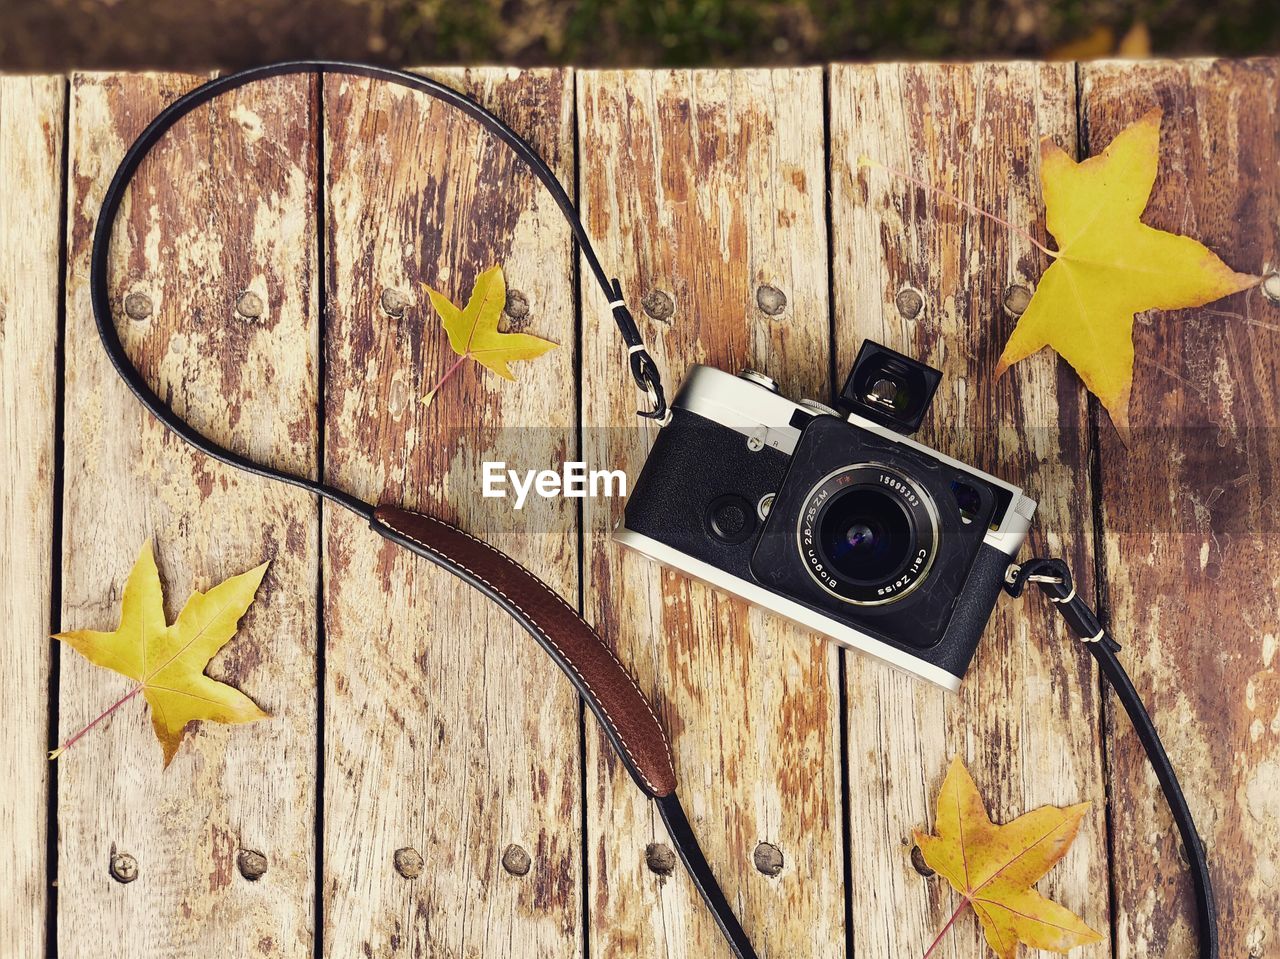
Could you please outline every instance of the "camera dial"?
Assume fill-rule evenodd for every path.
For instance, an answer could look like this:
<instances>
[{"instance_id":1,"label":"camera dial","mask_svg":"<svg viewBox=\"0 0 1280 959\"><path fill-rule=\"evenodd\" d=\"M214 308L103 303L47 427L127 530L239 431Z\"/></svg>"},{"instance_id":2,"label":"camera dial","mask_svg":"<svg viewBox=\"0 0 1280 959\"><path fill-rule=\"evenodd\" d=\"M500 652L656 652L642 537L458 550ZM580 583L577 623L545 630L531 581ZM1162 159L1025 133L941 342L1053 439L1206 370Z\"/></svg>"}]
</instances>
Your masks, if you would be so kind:
<instances>
[{"instance_id":1,"label":"camera dial","mask_svg":"<svg viewBox=\"0 0 1280 959\"><path fill-rule=\"evenodd\" d=\"M777 382L767 375L753 369L745 368L738 373L739 377L774 393L781 393Z\"/></svg>"},{"instance_id":2,"label":"camera dial","mask_svg":"<svg viewBox=\"0 0 1280 959\"><path fill-rule=\"evenodd\" d=\"M927 576L936 554L938 535L937 511L927 493L901 472L879 463L862 463L844 467L825 476L806 496L797 524L797 544L803 564L815 582L830 594L854 605L882 605L900 600L914 590Z\"/></svg>"},{"instance_id":3,"label":"camera dial","mask_svg":"<svg viewBox=\"0 0 1280 959\"><path fill-rule=\"evenodd\" d=\"M842 415L827 405L811 399L801 399L798 404L802 408L815 415L827 415L839 418Z\"/></svg>"}]
</instances>

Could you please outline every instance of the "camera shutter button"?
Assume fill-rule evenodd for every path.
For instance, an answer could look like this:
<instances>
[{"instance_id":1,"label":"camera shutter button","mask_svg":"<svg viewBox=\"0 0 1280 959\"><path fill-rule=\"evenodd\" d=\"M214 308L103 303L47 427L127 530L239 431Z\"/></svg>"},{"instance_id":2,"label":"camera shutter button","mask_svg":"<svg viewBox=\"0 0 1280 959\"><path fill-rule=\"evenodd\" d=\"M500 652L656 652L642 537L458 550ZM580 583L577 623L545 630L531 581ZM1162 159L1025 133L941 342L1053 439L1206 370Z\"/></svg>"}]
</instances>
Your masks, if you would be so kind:
<instances>
[{"instance_id":1,"label":"camera shutter button","mask_svg":"<svg viewBox=\"0 0 1280 959\"><path fill-rule=\"evenodd\" d=\"M753 534L757 524L755 506L745 498L736 494L725 494L711 501L706 511L706 525L713 537L724 543L733 545L743 542Z\"/></svg>"}]
</instances>

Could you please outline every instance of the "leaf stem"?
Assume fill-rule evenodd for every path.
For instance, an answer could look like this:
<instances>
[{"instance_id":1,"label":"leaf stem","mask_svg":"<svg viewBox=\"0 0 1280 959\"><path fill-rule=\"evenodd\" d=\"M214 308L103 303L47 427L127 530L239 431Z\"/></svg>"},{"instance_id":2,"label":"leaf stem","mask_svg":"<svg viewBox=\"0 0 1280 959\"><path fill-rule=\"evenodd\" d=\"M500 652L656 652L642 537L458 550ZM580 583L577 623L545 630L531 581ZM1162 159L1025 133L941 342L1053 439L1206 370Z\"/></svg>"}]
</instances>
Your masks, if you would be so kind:
<instances>
[{"instance_id":1,"label":"leaf stem","mask_svg":"<svg viewBox=\"0 0 1280 959\"><path fill-rule=\"evenodd\" d=\"M95 726L144 689L144 684L138 684L125 695L118 700L106 710L58 747L50 752L48 758L54 761L86 734Z\"/></svg>"},{"instance_id":2,"label":"leaf stem","mask_svg":"<svg viewBox=\"0 0 1280 959\"><path fill-rule=\"evenodd\" d=\"M954 911L925 952L922 959L927 959L934 951L950 928L955 922L961 913L970 902L969 898L964 898Z\"/></svg>"},{"instance_id":3,"label":"leaf stem","mask_svg":"<svg viewBox=\"0 0 1280 959\"><path fill-rule=\"evenodd\" d=\"M858 167L879 168L893 176L899 178L950 201L968 211L991 220L1025 239L1043 254L1051 259L1057 259L1060 253L1050 249L1039 241L1028 231L1001 217L971 203L906 171L898 169L862 155L858 160Z\"/></svg>"},{"instance_id":4,"label":"leaf stem","mask_svg":"<svg viewBox=\"0 0 1280 959\"><path fill-rule=\"evenodd\" d=\"M471 353L468 348L468 351L458 356L457 360L452 364L435 384L426 394L427 397L433 397L436 393L444 384L456 371L465 360L471 357Z\"/></svg>"}]
</instances>

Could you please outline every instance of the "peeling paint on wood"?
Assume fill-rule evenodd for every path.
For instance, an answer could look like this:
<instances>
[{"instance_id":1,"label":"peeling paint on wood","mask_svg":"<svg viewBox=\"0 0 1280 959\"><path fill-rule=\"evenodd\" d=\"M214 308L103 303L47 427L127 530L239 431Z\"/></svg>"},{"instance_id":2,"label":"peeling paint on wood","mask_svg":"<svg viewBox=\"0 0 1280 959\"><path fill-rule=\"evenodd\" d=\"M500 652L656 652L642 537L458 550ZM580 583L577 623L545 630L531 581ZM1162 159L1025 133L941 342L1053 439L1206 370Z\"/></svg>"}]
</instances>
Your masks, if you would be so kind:
<instances>
[{"instance_id":1,"label":"peeling paint on wood","mask_svg":"<svg viewBox=\"0 0 1280 959\"><path fill-rule=\"evenodd\" d=\"M790 396L826 396L829 341L825 227L821 71L812 70L608 72L579 74L580 188L588 228L610 269L617 270L671 392L692 362L767 370ZM681 796L700 841L762 955L843 956L837 657L834 648L757 610L621 551L607 536L622 512L620 502L586 501L586 610L656 704L673 739ZM728 956L721 935L679 866L669 879L653 866L645 846L668 842L657 812L635 789L596 730L589 729L587 774L591 943L603 955ZM601 292L583 281L583 418L587 460L638 473L652 433L635 418L636 396ZM763 838L787 851L787 868L774 878L756 871L752 852ZM785 320L769 316L756 303L765 283L786 295ZM654 289L671 298L672 310L655 310Z\"/></svg>"},{"instance_id":2,"label":"peeling paint on wood","mask_svg":"<svg viewBox=\"0 0 1280 959\"><path fill-rule=\"evenodd\" d=\"M1071 152L1075 145L1074 70L1065 65L834 66L831 79L832 209L838 377L846 373L863 338L869 337L939 368L945 375L919 438L929 445L1026 488L1040 504L1028 551L1067 558L1085 595L1092 591L1092 527L1085 395L1068 366L1046 351L1018 365L998 384L990 373L1015 319L1001 308L1009 284L1031 285L1044 266L1028 242L876 170L857 167L861 154L903 170L1042 235L1037 138L1049 135ZM1096 802L1075 844L1041 887L1105 934L1108 924L1104 791L1098 729L1099 706L1093 661L1069 638L1048 603L1032 595L1020 603L1001 597L959 696L944 693L854 654L847 657L853 944L860 958L921 954L955 907L955 896L941 880L924 878L912 863L911 829L932 824L934 798L951 755L961 753L999 822L1045 803ZM985 950L976 921L953 926L956 955L981 955ZM1103 943L1071 953L1100 959L1111 952ZM919 291L920 308L904 309L902 290Z\"/></svg>"},{"instance_id":3,"label":"peeling paint on wood","mask_svg":"<svg viewBox=\"0 0 1280 959\"><path fill-rule=\"evenodd\" d=\"M518 514L509 501L481 498L482 461L506 460L513 469L545 468L574 457L574 313L570 233L550 198L508 148L459 113L423 96L362 79L325 79L326 239L330 255L325 428L327 479L373 502L386 501L438 516L500 546L567 597L576 595L578 532L574 501L531 499ZM326 949L336 956L375 954L572 957L582 953L580 795L578 704L573 689L533 640L491 601L451 575L376 536L357 518L325 509L326 767L324 914ZM426 407L419 400L455 358L421 284L426 282L463 304L478 273L501 262L508 285L525 296L524 329L563 345L531 363L515 364L517 382L501 380L468 360ZM573 179L572 75L564 70L433 71L504 117L533 142L566 183ZM515 883L503 866L503 851L514 843L529 851L529 875ZM392 866L401 847L422 850L412 883ZM405 293L387 310L386 289Z\"/></svg>"},{"instance_id":4,"label":"peeling paint on wood","mask_svg":"<svg viewBox=\"0 0 1280 959\"><path fill-rule=\"evenodd\" d=\"M5 692L0 698L0 726L7 742L0 754L0 886L7 902L0 909L0 951L13 955L43 955L45 950L47 791L50 777L44 753L48 732L55 446L56 440L59 238L66 83L62 77L0 77L0 299L0 461L6 477L0 489L0 617L4 632L0 648L0 670Z\"/></svg>"},{"instance_id":5,"label":"peeling paint on wood","mask_svg":"<svg viewBox=\"0 0 1280 959\"><path fill-rule=\"evenodd\" d=\"M175 75L77 75L72 78L67 288L63 626L110 628L125 577L144 538L153 537L171 620L188 594L267 559L272 564L237 637L212 663L208 672L241 688L272 715L249 726L197 725L167 771L141 703L122 709L59 760L59 949L62 956L95 954L105 941L125 943L133 956L245 955L265 942L267 956L311 956L314 822L317 512L311 496L219 466L169 434L142 409L110 366L97 338L88 297L90 241L102 193L122 153L153 114L201 78ZM198 428L232 449L305 473L316 470L317 356L314 81L305 77L272 80L243 89L183 120L141 167L117 225L111 267L112 300L126 347L152 385ZM93 718L127 689L126 681L73 655L62 656L59 717L63 738ZM240 847L260 850L274 865L257 883L235 881L234 857ZM113 843L135 858L137 880L118 886L104 867ZM236 296L248 288L262 297L264 314L251 324L236 316ZM125 297L140 292L154 307L139 319L125 318Z\"/></svg>"},{"instance_id":6,"label":"peeling paint on wood","mask_svg":"<svg viewBox=\"0 0 1280 959\"><path fill-rule=\"evenodd\" d=\"M1280 804L1280 679L1275 658L1280 619L1277 479L1280 470L1280 318L1256 288L1199 309L1143 315L1134 326L1136 363L1128 449L1104 417L1100 424L1102 496L1111 625L1127 651L1122 654L1163 735L1208 849L1219 912L1222 956L1269 957L1280 951ZM1082 111L1090 153L1099 151L1127 124L1155 105L1164 109L1159 176L1143 222L1196 237L1240 271L1257 272L1280 261L1280 60L1086 65L1083 69ZM1192 893L1176 833L1128 720L1118 706L1108 709L1119 957L1195 955Z\"/></svg>"},{"instance_id":7,"label":"peeling paint on wood","mask_svg":"<svg viewBox=\"0 0 1280 959\"><path fill-rule=\"evenodd\" d=\"M61 626L111 625L138 544L153 535L173 616L187 593L270 557L273 565L242 632L211 667L274 714L260 725L198 727L165 773L143 709L125 708L59 761L57 951L78 957L119 941L135 956L311 956L315 909L324 908L326 955L568 956L599 955L727 956L650 803L639 796L588 716L586 771L579 769L577 703L569 683L490 602L333 510L296 491L223 469L161 430L111 372L93 331L86 268L99 198L123 150L157 109L201 81L196 76L89 74L0 80L0 445L11 479L0 495L0 605L6 633L2 803L1 952L45 952L46 740L59 231L67 237ZM1161 173L1147 222L1199 236L1242 271L1280 263L1277 60L1085 65L1061 65L835 66L829 74L831 152L824 162L821 71L635 71L580 74L554 70L434 70L500 112L581 189L589 230L622 285L672 389L690 362L764 368L793 396L825 397L867 335L942 367L946 377L922 439L1027 487L1041 502L1032 549L1068 557L1086 594L1094 590L1088 409L1075 374L1045 351L993 385L988 371L1044 265L1026 242L855 163L862 153L936 183L1043 235L1036 135L1092 153L1150 105L1165 107ZM580 424L588 463L638 471L649 441L602 296L586 281L577 343L568 228L519 163L466 119L409 93L360 80L294 77L248 87L186 119L142 169L116 232L111 291L125 346L180 412L230 447L308 474L318 472L320 236L327 251L326 475L356 493L434 512L502 545L571 598L579 585L577 504L531 501L520 516L477 493L483 459L540 469L576 457ZM1108 932L1103 769L1112 770L1116 957L1193 955L1190 896L1172 828L1124 715L1099 703L1097 674L1040 600L1002 601L959 698L847 655L848 751L839 755L838 654L821 641L628 555L606 540L621 501L587 502L585 608L656 703L674 739L683 797L714 868L764 955L843 956L846 891L858 957L918 955L955 904L913 854L910 828L925 825L949 755L962 753L1000 820L1046 802L1096 801L1079 841L1040 888ZM1260 959L1276 951L1280 695L1274 544L1278 325L1257 290L1201 310L1139 318L1131 446L1099 423L1107 600L1137 686L1148 696L1211 848L1225 955ZM468 363L428 409L418 399L451 358L420 282L464 300L477 272L499 260L508 268L507 324L562 343L507 384ZM124 692L123 680L66 654L56 695L61 735L72 732ZM325 583L325 871L315 903L317 586ZM956 956L982 953L976 924L958 924L950 947ZM67 223L57 223L63 136L68 141ZM851 806L842 822L840 762L848 762ZM824 186L833 191L830 287ZM1072 955L1108 957L1106 943Z\"/></svg>"}]
</instances>

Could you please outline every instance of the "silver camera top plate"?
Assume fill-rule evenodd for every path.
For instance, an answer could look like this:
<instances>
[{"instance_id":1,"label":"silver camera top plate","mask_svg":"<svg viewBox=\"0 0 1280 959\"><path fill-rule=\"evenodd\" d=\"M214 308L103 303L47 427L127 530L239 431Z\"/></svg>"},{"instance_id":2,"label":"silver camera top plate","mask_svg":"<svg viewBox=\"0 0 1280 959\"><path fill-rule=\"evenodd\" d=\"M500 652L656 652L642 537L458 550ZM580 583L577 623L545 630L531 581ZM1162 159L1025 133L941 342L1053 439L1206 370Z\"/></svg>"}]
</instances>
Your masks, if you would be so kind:
<instances>
[{"instance_id":1,"label":"silver camera top plate","mask_svg":"<svg viewBox=\"0 0 1280 959\"><path fill-rule=\"evenodd\" d=\"M742 433L755 448L769 447L788 455L792 454L800 438L801 428L791 424L797 410L813 416L814 411L781 395L776 389L762 384L768 377L731 374L716 368L698 364L691 367L671 407L686 410ZM1029 530L1037 504L1018 487L935 450L886 427L854 414L847 418L849 423L974 476L1010 493L1010 500L998 527L985 532L984 542L1013 557L1017 555Z\"/></svg>"}]
</instances>

